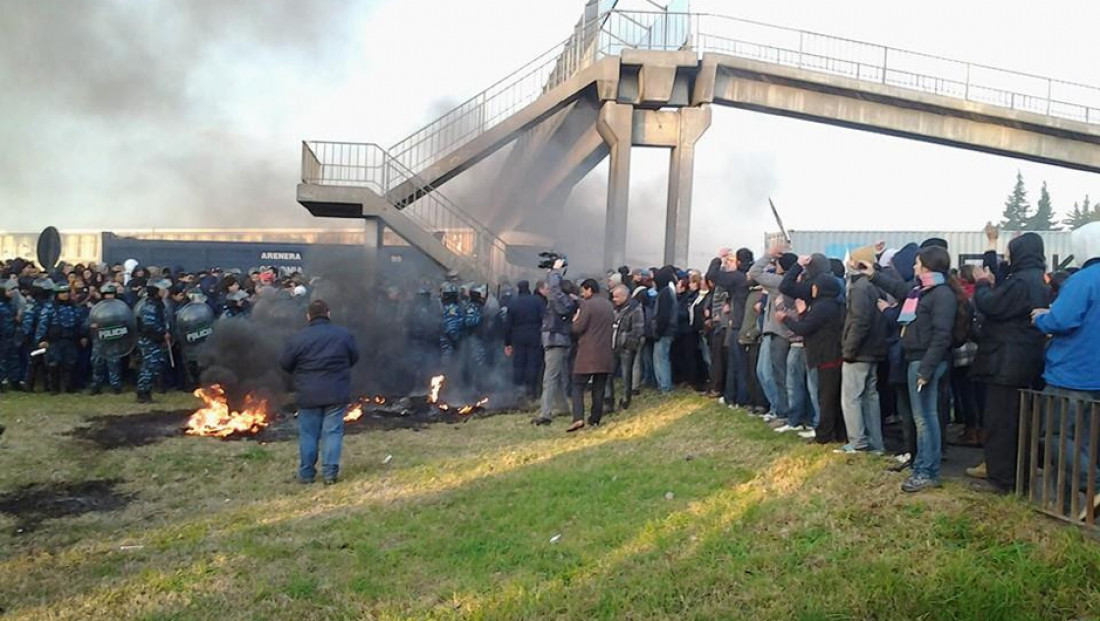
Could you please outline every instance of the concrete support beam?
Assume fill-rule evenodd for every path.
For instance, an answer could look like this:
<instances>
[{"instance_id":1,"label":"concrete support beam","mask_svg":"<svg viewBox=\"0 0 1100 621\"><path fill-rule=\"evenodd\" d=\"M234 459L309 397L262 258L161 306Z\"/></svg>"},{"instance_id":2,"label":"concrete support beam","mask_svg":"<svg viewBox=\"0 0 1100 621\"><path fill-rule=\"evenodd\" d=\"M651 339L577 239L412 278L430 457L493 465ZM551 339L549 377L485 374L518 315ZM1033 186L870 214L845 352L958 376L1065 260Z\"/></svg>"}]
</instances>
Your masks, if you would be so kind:
<instances>
[{"instance_id":1,"label":"concrete support beam","mask_svg":"<svg viewBox=\"0 0 1100 621\"><path fill-rule=\"evenodd\" d=\"M626 247L630 170L630 157L632 145L633 106L606 101L601 108L597 123L597 130L610 149L610 158L605 236L604 261L605 267L615 267L624 264L626 259Z\"/></svg>"},{"instance_id":2,"label":"concrete support beam","mask_svg":"<svg viewBox=\"0 0 1100 621\"><path fill-rule=\"evenodd\" d=\"M664 252L664 263L680 266L686 266L688 261L695 144L710 125L712 117L710 105L705 104L699 107L679 109L680 121L680 133L678 145L671 150L670 159Z\"/></svg>"},{"instance_id":3,"label":"concrete support beam","mask_svg":"<svg viewBox=\"0 0 1100 621\"><path fill-rule=\"evenodd\" d=\"M625 101L644 107L659 107L667 105L686 105L688 101L689 73L698 66L698 55L692 51L662 51L627 49L622 51L621 62L622 67L639 67L636 79L624 80L625 89L621 89L619 101Z\"/></svg>"},{"instance_id":4,"label":"concrete support beam","mask_svg":"<svg viewBox=\"0 0 1100 621\"><path fill-rule=\"evenodd\" d=\"M365 236L364 249L366 265L365 277L369 286L375 284L381 269L379 262L384 225L378 217L364 217L364 224Z\"/></svg>"}]
</instances>

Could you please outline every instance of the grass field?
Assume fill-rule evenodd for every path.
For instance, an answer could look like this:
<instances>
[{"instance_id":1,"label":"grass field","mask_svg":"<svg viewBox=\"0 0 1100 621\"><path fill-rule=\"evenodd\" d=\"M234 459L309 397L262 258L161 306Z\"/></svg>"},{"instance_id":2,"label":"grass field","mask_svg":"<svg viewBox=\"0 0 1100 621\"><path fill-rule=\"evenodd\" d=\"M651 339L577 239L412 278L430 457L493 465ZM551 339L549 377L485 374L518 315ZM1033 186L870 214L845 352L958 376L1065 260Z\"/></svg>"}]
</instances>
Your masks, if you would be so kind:
<instances>
[{"instance_id":1,"label":"grass field","mask_svg":"<svg viewBox=\"0 0 1100 621\"><path fill-rule=\"evenodd\" d=\"M179 437L146 446L106 451L66 435L89 415L148 411L126 397L50 397L0 395L0 420L9 428L0 441L0 495L27 484L119 479L118 490L133 498L124 508L54 519L19 534L15 518L0 515L0 605L4 619L879 619L1074 619L1100 616L1100 546L1083 532L1040 516L1016 500L978 494L957 481L929 493L907 496L899 491L900 475L884 472L883 461L867 456L844 456L773 433L757 420L693 395L641 400L627 415L617 414L604 427L566 436L563 421L536 429L521 415L506 415L425 429L367 433L346 438L342 481L333 488L292 483L297 450L293 442L263 443ZM154 407L174 410L193 405L190 396L177 395Z\"/></svg>"}]
</instances>

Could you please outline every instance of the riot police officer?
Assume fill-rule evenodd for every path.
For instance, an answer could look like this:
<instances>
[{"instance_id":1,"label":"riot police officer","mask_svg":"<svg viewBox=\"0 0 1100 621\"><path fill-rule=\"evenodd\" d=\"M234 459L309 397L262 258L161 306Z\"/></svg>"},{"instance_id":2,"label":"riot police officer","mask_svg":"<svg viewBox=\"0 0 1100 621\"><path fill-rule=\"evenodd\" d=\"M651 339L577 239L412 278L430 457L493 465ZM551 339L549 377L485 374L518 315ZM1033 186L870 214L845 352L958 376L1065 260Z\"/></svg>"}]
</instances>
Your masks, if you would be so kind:
<instances>
[{"instance_id":1,"label":"riot police officer","mask_svg":"<svg viewBox=\"0 0 1100 621\"><path fill-rule=\"evenodd\" d=\"M18 385L20 379L18 375L19 369L18 346L18 314L15 304L15 294L19 283L13 279L8 279L0 283L0 392L5 391L9 388Z\"/></svg>"},{"instance_id":2,"label":"riot police officer","mask_svg":"<svg viewBox=\"0 0 1100 621\"><path fill-rule=\"evenodd\" d=\"M25 375L22 385L23 390L33 393L38 377L46 378L46 358L42 355L32 355L32 350L36 350L38 342L35 338L41 318L48 311L52 313L54 282L45 278L40 278L33 281L31 285L31 296L20 320L20 333L23 343L23 350L22 354L26 356L28 361Z\"/></svg>"},{"instance_id":3,"label":"riot police officer","mask_svg":"<svg viewBox=\"0 0 1100 621\"><path fill-rule=\"evenodd\" d=\"M441 319L439 333L439 346L442 363L446 372L454 374L454 366L457 362L457 354L466 334L466 312L462 303L458 286L451 282L445 282L441 288Z\"/></svg>"},{"instance_id":4,"label":"riot police officer","mask_svg":"<svg viewBox=\"0 0 1100 621\"><path fill-rule=\"evenodd\" d=\"M44 308L36 328L35 339L40 348L46 348L47 385L52 394L57 395L63 390L72 393L75 389L73 373L78 359L78 342L83 321L82 310L70 300L70 290L67 284L56 285L54 303Z\"/></svg>"},{"instance_id":5,"label":"riot police officer","mask_svg":"<svg viewBox=\"0 0 1100 621\"><path fill-rule=\"evenodd\" d=\"M147 288L147 296L138 316L138 331L139 335L138 346L142 359L136 389L138 403L152 403L151 392L156 379L160 374L166 362L166 346L170 346L171 338L168 332L165 314L164 298L168 295L170 283L164 279L151 282Z\"/></svg>"},{"instance_id":6,"label":"riot police officer","mask_svg":"<svg viewBox=\"0 0 1100 621\"><path fill-rule=\"evenodd\" d=\"M114 394L120 394L122 390L122 359L132 350L135 328L135 318L133 312L124 302L117 298L119 288L113 283L107 282L99 288L103 299L91 308L86 322L89 335L92 340L91 355L92 379L88 394L99 395L105 382L109 384Z\"/></svg>"},{"instance_id":7,"label":"riot police officer","mask_svg":"<svg viewBox=\"0 0 1100 621\"><path fill-rule=\"evenodd\" d=\"M186 292L190 301L179 309L176 314L176 339L179 343L180 351L180 361L184 376L184 387L189 390L197 389L201 374L199 363L201 346L212 333L215 319L214 313L201 290L196 288Z\"/></svg>"}]
</instances>

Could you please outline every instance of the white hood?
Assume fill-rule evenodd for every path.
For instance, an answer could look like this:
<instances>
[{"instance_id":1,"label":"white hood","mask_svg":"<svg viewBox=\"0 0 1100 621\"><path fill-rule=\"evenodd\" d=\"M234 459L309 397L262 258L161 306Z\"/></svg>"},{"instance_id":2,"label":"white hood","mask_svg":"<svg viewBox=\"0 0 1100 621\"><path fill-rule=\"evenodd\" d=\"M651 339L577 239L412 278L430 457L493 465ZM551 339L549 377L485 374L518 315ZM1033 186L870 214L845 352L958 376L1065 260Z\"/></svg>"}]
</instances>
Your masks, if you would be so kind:
<instances>
[{"instance_id":1,"label":"white hood","mask_svg":"<svg viewBox=\"0 0 1100 621\"><path fill-rule=\"evenodd\" d=\"M1071 238L1071 245L1076 265L1083 266L1085 262L1092 258L1100 257L1100 222L1092 222L1072 231Z\"/></svg>"}]
</instances>

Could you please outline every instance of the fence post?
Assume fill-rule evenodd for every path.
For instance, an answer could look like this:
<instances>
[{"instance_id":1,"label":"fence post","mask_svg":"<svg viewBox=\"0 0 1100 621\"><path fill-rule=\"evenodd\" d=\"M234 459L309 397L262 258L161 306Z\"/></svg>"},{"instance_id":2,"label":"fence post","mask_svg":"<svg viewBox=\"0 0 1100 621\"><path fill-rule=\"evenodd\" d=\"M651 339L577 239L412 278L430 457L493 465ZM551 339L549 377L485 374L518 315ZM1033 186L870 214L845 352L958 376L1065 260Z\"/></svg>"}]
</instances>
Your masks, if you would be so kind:
<instances>
[{"instance_id":1,"label":"fence post","mask_svg":"<svg viewBox=\"0 0 1100 621\"><path fill-rule=\"evenodd\" d=\"M1017 495L1022 496L1025 488L1025 465L1027 462L1026 448L1027 444L1026 439L1028 435L1030 419L1027 404L1030 399L1030 394L1025 391L1020 391L1020 401L1018 413L1019 419L1018 447L1017 454L1016 491Z\"/></svg>"}]
</instances>

